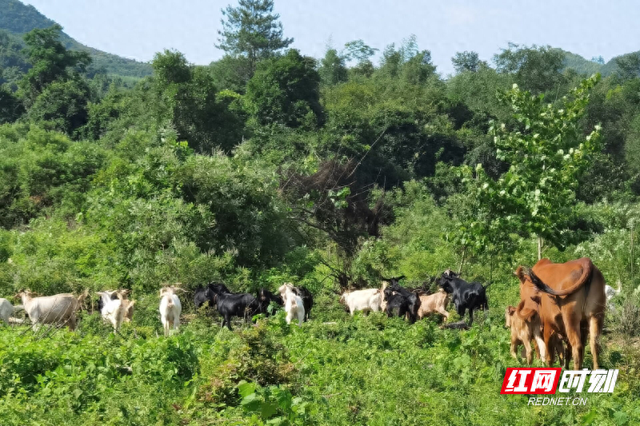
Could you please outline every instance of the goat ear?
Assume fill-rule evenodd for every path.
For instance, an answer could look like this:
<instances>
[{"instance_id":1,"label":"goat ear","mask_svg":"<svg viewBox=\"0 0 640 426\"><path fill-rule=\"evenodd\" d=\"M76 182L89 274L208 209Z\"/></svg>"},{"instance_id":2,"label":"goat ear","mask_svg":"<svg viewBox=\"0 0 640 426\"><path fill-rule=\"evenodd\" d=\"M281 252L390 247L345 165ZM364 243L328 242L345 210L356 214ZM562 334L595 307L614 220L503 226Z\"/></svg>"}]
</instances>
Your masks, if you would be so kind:
<instances>
[{"instance_id":1,"label":"goat ear","mask_svg":"<svg viewBox=\"0 0 640 426\"><path fill-rule=\"evenodd\" d=\"M526 272L528 268L522 266L518 266L518 267L514 273L514 275L522 282L520 283L524 283L525 279L526 279L525 275L528 273Z\"/></svg>"},{"instance_id":2,"label":"goat ear","mask_svg":"<svg viewBox=\"0 0 640 426\"><path fill-rule=\"evenodd\" d=\"M508 309L509 315L512 316L516 312L516 308L512 306L509 306Z\"/></svg>"}]
</instances>

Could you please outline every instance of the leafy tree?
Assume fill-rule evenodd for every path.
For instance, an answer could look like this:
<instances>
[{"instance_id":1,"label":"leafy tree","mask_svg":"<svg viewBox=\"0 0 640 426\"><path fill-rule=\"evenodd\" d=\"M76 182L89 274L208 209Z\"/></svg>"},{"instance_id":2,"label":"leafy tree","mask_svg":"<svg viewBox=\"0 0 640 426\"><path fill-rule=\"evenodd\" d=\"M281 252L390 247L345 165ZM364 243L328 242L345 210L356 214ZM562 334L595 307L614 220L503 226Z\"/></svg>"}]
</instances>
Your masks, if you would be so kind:
<instances>
[{"instance_id":1,"label":"leafy tree","mask_svg":"<svg viewBox=\"0 0 640 426\"><path fill-rule=\"evenodd\" d=\"M323 84L329 86L334 85L347 80L348 78L348 71L345 65L345 58L339 54L336 49L329 48L326 53L323 59L320 60L320 67L318 71Z\"/></svg>"},{"instance_id":2,"label":"leafy tree","mask_svg":"<svg viewBox=\"0 0 640 426\"><path fill-rule=\"evenodd\" d=\"M378 49L372 48L364 43L362 40L357 40L346 43L342 54L346 62L356 61L355 67L350 68L349 72L355 75L367 77L371 77L375 70L371 58Z\"/></svg>"},{"instance_id":3,"label":"leafy tree","mask_svg":"<svg viewBox=\"0 0 640 426\"><path fill-rule=\"evenodd\" d=\"M32 105L38 95L42 93L48 85L56 81L65 81L71 78L76 74L84 71L91 61L90 56L85 52L68 51L58 39L62 27L56 24L49 28L43 29L35 29L23 36L26 44L25 52L32 67L19 83L22 94L28 106Z\"/></svg>"},{"instance_id":4,"label":"leafy tree","mask_svg":"<svg viewBox=\"0 0 640 426\"><path fill-rule=\"evenodd\" d=\"M239 5L235 8L229 5L226 9L222 10L223 16L222 23L223 29L218 32L220 38L218 47L230 54L247 58L248 76L252 76L259 61L269 58L279 51L286 48L293 42L293 38L283 38L283 30L282 25L278 20L280 15L273 13L274 0L239 0Z\"/></svg>"},{"instance_id":5,"label":"leafy tree","mask_svg":"<svg viewBox=\"0 0 640 426\"><path fill-rule=\"evenodd\" d=\"M156 100L154 107L158 109L156 119L160 121L168 119L171 125L177 132L179 138L187 140L192 148L199 152L210 152L217 147L228 151L240 141L243 125L242 120L235 114L229 110L228 105L218 102L216 96L216 89L212 78L207 69L190 65L182 53L166 50L156 55L152 65L156 74L155 88L161 100Z\"/></svg>"},{"instance_id":6,"label":"leafy tree","mask_svg":"<svg viewBox=\"0 0 640 426\"><path fill-rule=\"evenodd\" d=\"M570 230L575 228L576 215L575 202L578 178L588 165L591 154L599 150L599 125L585 137L580 124L589 100L589 93L599 79L597 75L585 81L556 107L545 103L543 96L532 96L529 92L520 90L517 86L502 95L503 101L511 104L518 127L510 130L503 124L493 124L490 130L499 160L509 163L509 169L496 180L490 178L480 164L475 169L475 177L471 176L473 171L468 165L463 169L466 175L471 197L475 200L471 215L462 225L458 235L460 243L482 253L492 247L506 253L512 240L511 234L517 234L523 237L534 235L539 239L539 258L541 254L541 243L543 239L553 245L563 249L575 236Z\"/></svg>"},{"instance_id":7,"label":"leafy tree","mask_svg":"<svg viewBox=\"0 0 640 426\"><path fill-rule=\"evenodd\" d=\"M74 135L76 131L87 123L88 119L88 115L87 106L90 99L90 93L89 88L85 81L80 78L66 81L57 81L49 84L35 100L29 109L27 115L30 120L37 122L42 121L46 121L54 123L54 128L59 131L70 135Z\"/></svg>"},{"instance_id":8,"label":"leafy tree","mask_svg":"<svg viewBox=\"0 0 640 426\"><path fill-rule=\"evenodd\" d=\"M348 61L355 61L359 65L366 62L370 62L370 59L375 53L379 49L372 48L359 39L352 41L346 43L344 49L344 58Z\"/></svg>"},{"instance_id":9,"label":"leafy tree","mask_svg":"<svg viewBox=\"0 0 640 426\"><path fill-rule=\"evenodd\" d=\"M604 58L601 56L594 57L596 56L592 57L591 61L601 65L604 65L605 63Z\"/></svg>"},{"instance_id":10,"label":"leafy tree","mask_svg":"<svg viewBox=\"0 0 640 426\"><path fill-rule=\"evenodd\" d=\"M510 42L507 49L502 49L501 53L494 56L494 60L499 72L514 74L518 85L525 89L537 94L552 90L557 90L559 86L563 84L565 80L562 72L564 64L564 54L561 50L552 48L548 46L539 47L535 45L529 47L521 46Z\"/></svg>"},{"instance_id":11,"label":"leafy tree","mask_svg":"<svg viewBox=\"0 0 640 426\"><path fill-rule=\"evenodd\" d=\"M461 73L465 71L476 72L482 67L487 67L486 62L480 60L477 52L469 51L465 51L463 52L457 52L452 59L452 63L457 73Z\"/></svg>"},{"instance_id":12,"label":"leafy tree","mask_svg":"<svg viewBox=\"0 0 640 426\"><path fill-rule=\"evenodd\" d=\"M8 123L16 121L24 112L23 106L19 99L12 93L0 85L0 124Z\"/></svg>"},{"instance_id":13,"label":"leafy tree","mask_svg":"<svg viewBox=\"0 0 640 426\"><path fill-rule=\"evenodd\" d=\"M304 124L312 127L322 122L322 110L319 100L319 85L320 77L315 68L315 60L301 55L296 49L290 49L284 57L271 59L260 64L255 74L248 84L246 98L247 109L249 113L260 125L281 124L291 127L298 127Z\"/></svg>"}]
</instances>

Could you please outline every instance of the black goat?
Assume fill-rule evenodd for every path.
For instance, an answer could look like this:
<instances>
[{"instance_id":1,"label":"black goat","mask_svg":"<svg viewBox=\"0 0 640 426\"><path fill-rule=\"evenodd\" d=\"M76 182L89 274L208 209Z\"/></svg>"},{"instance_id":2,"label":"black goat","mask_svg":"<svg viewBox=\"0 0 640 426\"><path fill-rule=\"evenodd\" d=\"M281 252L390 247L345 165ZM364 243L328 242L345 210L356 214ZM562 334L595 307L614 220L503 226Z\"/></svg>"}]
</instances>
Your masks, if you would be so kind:
<instances>
[{"instance_id":1,"label":"black goat","mask_svg":"<svg viewBox=\"0 0 640 426\"><path fill-rule=\"evenodd\" d=\"M264 288L261 288L258 292L257 296L258 304L258 309L261 314L269 315L268 308L272 301L273 302L280 306L283 306L283 301L281 296L275 294Z\"/></svg>"},{"instance_id":2,"label":"black goat","mask_svg":"<svg viewBox=\"0 0 640 426\"><path fill-rule=\"evenodd\" d=\"M407 311L409 322L413 324L416 321L419 308L420 308L420 300L419 296L417 292L413 292L399 285L399 281L405 277L403 275L402 277L386 279L390 284L385 291L385 297L387 293L387 289L393 292L401 294L405 298L407 302Z\"/></svg>"},{"instance_id":3,"label":"black goat","mask_svg":"<svg viewBox=\"0 0 640 426\"><path fill-rule=\"evenodd\" d=\"M221 326L222 328L226 324L230 331L231 329L231 318L234 316L244 318L247 323L251 320L251 317L257 313L259 308L257 299L253 295L245 293L236 294L224 293L218 293L214 295L214 300L216 304L217 310L223 318Z\"/></svg>"},{"instance_id":4,"label":"black goat","mask_svg":"<svg viewBox=\"0 0 640 426\"><path fill-rule=\"evenodd\" d=\"M386 305L385 311L388 317L391 317L395 314L400 317L406 316L409 311L409 300L400 293L395 291L388 287L384 291L384 298L387 304Z\"/></svg>"},{"instance_id":5,"label":"black goat","mask_svg":"<svg viewBox=\"0 0 640 426\"><path fill-rule=\"evenodd\" d=\"M233 294L224 284L220 283L209 283L206 287L200 286L195 290L194 299L194 304L196 309L199 309L205 302L209 302L209 306L213 307L214 303L214 298L215 294L226 293Z\"/></svg>"},{"instance_id":6,"label":"black goat","mask_svg":"<svg viewBox=\"0 0 640 426\"><path fill-rule=\"evenodd\" d=\"M488 310L488 301L486 295L486 290L491 284L485 287L481 284L477 282L469 283L459 277L459 275L447 269L442 275L438 283L441 288L450 295L453 302L459 315L463 317L466 311L469 310L470 321L469 325L473 324L473 311L479 309Z\"/></svg>"}]
</instances>

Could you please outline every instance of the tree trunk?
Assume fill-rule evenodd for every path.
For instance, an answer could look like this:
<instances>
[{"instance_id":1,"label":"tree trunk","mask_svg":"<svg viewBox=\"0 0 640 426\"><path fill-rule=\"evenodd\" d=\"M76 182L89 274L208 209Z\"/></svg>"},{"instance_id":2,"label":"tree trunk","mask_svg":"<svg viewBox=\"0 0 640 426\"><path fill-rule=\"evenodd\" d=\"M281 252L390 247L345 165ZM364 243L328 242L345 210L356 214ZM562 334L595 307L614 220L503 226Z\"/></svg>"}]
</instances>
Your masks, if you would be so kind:
<instances>
[{"instance_id":1,"label":"tree trunk","mask_svg":"<svg viewBox=\"0 0 640 426\"><path fill-rule=\"evenodd\" d=\"M631 259L630 260L630 271L631 279L634 280L634 226L635 225L631 224L630 235L630 255Z\"/></svg>"},{"instance_id":2,"label":"tree trunk","mask_svg":"<svg viewBox=\"0 0 640 426\"><path fill-rule=\"evenodd\" d=\"M460 275L462 271L463 266L465 261L466 251L466 247L463 248L463 249L461 261L458 270L458 275Z\"/></svg>"},{"instance_id":3,"label":"tree trunk","mask_svg":"<svg viewBox=\"0 0 640 426\"><path fill-rule=\"evenodd\" d=\"M542 256L542 253L543 241L542 237L538 236L537 239L537 247L538 257L538 261L541 260Z\"/></svg>"}]
</instances>

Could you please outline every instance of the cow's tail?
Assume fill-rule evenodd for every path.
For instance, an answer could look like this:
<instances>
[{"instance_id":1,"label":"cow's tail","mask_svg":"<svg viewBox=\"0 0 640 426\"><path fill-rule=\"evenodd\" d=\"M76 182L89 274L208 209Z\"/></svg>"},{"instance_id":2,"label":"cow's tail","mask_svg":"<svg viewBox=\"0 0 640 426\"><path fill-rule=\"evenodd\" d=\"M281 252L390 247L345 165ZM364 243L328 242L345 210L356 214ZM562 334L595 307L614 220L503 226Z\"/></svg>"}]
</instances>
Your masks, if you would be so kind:
<instances>
[{"instance_id":1,"label":"cow's tail","mask_svg":"<svg viewBox=\"0 0 640 426\"><path fill-rule=\"evenodd\" d=\"M581 259L583 272L579 280L578 280L569 288L562 290L555 290L546 284L531 270L525 270L525 274L528 275L532 283L540 290L546 293L556 296L565 296L574 293L586 284L590 284L594 267L590 259L585 258Z\"/></svg>"}]
</instances>

